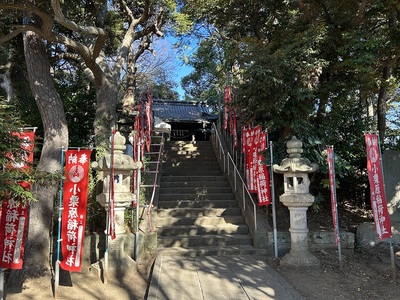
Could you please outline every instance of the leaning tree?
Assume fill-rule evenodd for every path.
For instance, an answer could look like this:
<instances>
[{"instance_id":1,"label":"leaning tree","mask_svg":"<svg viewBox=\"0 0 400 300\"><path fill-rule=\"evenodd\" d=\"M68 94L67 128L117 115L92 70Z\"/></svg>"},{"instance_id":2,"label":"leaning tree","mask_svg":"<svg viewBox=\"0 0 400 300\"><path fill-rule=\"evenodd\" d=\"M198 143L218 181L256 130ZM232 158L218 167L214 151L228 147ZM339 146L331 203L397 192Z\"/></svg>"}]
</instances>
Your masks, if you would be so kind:
<instances>
[{"instance_id":1,"label":"leaning tree","mask_svg":"<svg viewBox=\"0 0 400 300\"><path fill-rule=\"evenodd\" d=\"M134 103L135 62L147 50L151 51L152 40L154 36L162 36L164 28L175 20L184 24L185 20L176 10L175 1L154 1L146 0L138 2L134 1L69 1L62 6L60 0L43 0L41 1L5 1L0 4L0 11L5 15L13 16L7 19L7 26L2 26L0 44L4 44L24 34L24 49L27 65L30 85L41 113L44 126L44 150L39 165L46 165L46 159L50 159L54 164L59 161L54 154L61 145L68 146L68 134L63 107L59 102L59 96L55 95L51 96L53 84L51 74L52 66L50 62L57 64L68 64L78 69L90 79L96 92L96 108L94 128L96 147L103 148L107 146L111 127L116 125L116 109L118 101L122 101L124 110L129 113ZM32 239L45 241L34 251L42 253L33 260L27 260L27 270L31 270L27 275L32 275L48 268L48 256L45 248L49 240L49 224L47 216L52 213L52 208L56 187L50 192L44 186L35 188L39 202L38 208L31 211L30 219L37 223L30 224L30 228L40 228L41 237L31 235ZM121 97L120 92L124 77L127 77L125 96ZM56 167L53 171L60 170Z\"/></svg>"}]
</instances>

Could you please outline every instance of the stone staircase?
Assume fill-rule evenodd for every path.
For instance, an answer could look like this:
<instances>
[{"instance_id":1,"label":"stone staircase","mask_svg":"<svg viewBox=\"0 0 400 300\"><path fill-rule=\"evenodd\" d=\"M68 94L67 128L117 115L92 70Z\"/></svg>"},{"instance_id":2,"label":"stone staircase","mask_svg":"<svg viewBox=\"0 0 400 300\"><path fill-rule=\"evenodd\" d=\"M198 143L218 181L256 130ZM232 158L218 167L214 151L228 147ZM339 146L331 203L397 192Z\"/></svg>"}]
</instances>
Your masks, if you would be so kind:
<instances>
[{"instance_id":1,"label":"stone staircase","mask_svg":"<svg viewBox=\"0 0 400 300\"><path fill-rule=\"evenodd\" d=\"M165 146L157 213L157 255L174 255L189 256L212 255L240 255L261 254L260 249L252 248L252 239L249 234L249 230L238 206L234 194L226 177L222 172L219 166L210 142L206 141L189 142L183 141L170 141Z\"/></svg>"}]
</instances>

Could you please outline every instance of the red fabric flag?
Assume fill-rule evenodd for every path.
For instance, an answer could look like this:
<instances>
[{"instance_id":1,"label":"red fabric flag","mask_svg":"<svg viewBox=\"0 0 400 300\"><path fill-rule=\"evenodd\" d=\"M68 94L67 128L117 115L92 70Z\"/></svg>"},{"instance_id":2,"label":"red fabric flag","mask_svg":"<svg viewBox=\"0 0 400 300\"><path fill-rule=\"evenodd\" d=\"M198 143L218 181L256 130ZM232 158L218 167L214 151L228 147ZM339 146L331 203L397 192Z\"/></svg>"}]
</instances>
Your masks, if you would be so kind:
<instances>
[{"instance_id":1,"label":"red fabric flag","mask_svg":"<svg viewBox=\"0 0 400 300\"><path fill-rule=\"evenodd\" d=\"M24 246L26 235L26 230L28 222L29 212L29 208L28 204L21 204L15 199L4 199L1 212L0 231L0 253L1 255L0 268L21 269L23 265ZM24 131L22 132L14 132L13 135L19 137L21 140L21 150L20 157L21 161L17 162L14 161L9 168L21 169L25 169L29 168L29 164L33 162L34 137L36 132L32 131ZM30 189L30 185L25 182L18 183L23 187L28 190ZM12 159L12 155L8 153L8 157Z\"/></svg>"},{"instance_id":2,"label":"red fabric flag","mask_svg":"<svg viewBox=\"0 0 400 300\"><path fill-rule=\"evenodd\" d=\"M263 206L269 204L271 204L270 183L269 173L266 164L264 164L264 155L260 154L258 156L257 181L258 206Z\"/></svg>"},{"instance_id":3,"label":"red fabric flag","mask_svg":"<svg viewBox=\"0 0 400 300\"><path fill-rule=\"evenodd\" d=\"M26 229L28 221L29 210L28 205L25 205L18 203L13 199L3 200L2 215L0 226L0 247L1 259L0 266L1 268L22 269L24 250L24 245L26 234Z\"/></svg>"},{"instance_id":4,"label":"red fabric flag","mask_svg":"<svg viewBox=\"0 0 400 300\"><path fill-rule=\"evenodd\" d=\"M88 176L91 150L66 150L65 178L63 196L63 206L61 236L62 241L61 250L63 259L59 265L65 270L75 272L81 272L83 247L84 243L84 234L86 218L86 212L88 189Z\"/></svg>"},{"instance_id":5,"label":"red fabric flag","mask_svg":"<svg viewBox=\"0 0 400 300\"><path fill-rule=\"evenodd\" d=\"M265 151L268 148L267 141L268 143L267 132L265 131L259 133L259 144L258 151L261 152ZM261 131L261 128L260 129Z\"/></svg>"},{"instance_id":6,"label":"red fabric flag","mask_svg":"<svg viewBox=\"0 0 400 300\"><path fill-rule=\"evenodd\" d=\"M335 235L336 242L337 247L338 246L340 241L339 232L338 220L337 201L336 196L335 175L334 159L333 148L328 146L327 151L327 155L328 167L331 196L332 218L333 222Z\"/></svg>"},{"instance_id":7,"label":"red fabric flag","mask_svg":"<svg viewBox=\"0 0 400 300\"><path fill-rule=\"evenodd\" d=\"M245 156L247 152L247 145L246 138L248 129L244 126L242 126L242 152Z\"/></svg>"},{"instance_id":8,"label":"red fabric flag","mask_svg":"<svg viewBox=\"0 0 400 300\"><path fill-rule=\"evenodd\" d=\"M137 161L141 161L144 156L144 148L142 144L142 143L144 136L144 126L143 121L144 123L143 116L143 106L142 108L143 103L139 101L138 108L138 114L135 118L134 127L137 137L137 142L135 143L134 152L134 161L137 162ZM139 154L137 150L138 145L139 141L141 145L140 154Z\"/></svg>"},{"instance_id":9,"label":"red fabric flag","mask_svg":"<svg viewBox=\"0 0 400 300\"><path fill-rule=\"evenodd\" d=\"M391 237L392 235L390 217L388 212L384 187L382 170L380 156L379 139L377 134L365 134L367 161L367 169L371 194L371 204L374 217L375 227L376 232L380 240Z\"/></svg>"},{"instance_id":10,"label":"red fabric flag","mask_svg":"<svg viewBox=\"0 0 400 300\"><path fill-rule=\"evenodd\" d=\"M234 144L234 148L237 148L238 146L237 128L237 117L235 112L231 113L233 114L232 119L233 117L232 124L232 130L231 134L233 135Z\"/></svg>"},{"instance_id":11,"label":"red fabric flag","mask_svg":"<svg viewBox=\"0 0 400 300\"><path fill-rule=\"evenodd\" d=\"M145 132L146 142L146 151L149 152L150 152L151 139L152 127L152 122L153 124L152 117L152 100L151 95L149 92L147 95L147 101L145 106L146 120L146 128Z\"/></svg>"},{"instance_id":12,"label":"red fabric flag","mask_svg":"<svg viewBox=\"0 0 400 300\"><path fill-rule=\"evenodd\" d=\"M246 138L245 136L246 144L246 173L247 185L249 192L253 193L257 193L257 178L258 174L257 170L258 166L258 157L259 139L259 135L261 130L261 126L259 125L246 131Z\"/></svg>"}]
</instances>

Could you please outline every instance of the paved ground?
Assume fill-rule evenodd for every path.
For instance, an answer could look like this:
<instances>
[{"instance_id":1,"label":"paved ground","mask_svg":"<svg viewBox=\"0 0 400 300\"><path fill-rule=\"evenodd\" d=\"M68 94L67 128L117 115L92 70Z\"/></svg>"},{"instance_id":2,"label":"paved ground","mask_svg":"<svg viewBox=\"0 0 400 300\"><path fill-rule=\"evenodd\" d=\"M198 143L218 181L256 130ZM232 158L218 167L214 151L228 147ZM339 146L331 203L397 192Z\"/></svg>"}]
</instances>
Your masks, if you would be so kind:
<instances>
[{"instance_id":1,"label":"paved ground","mask_svg":"<svg viewBox=\"0 0 400 300\"><path fill-rule=\"evenodd\" d=\"M262 257L246 256L220 256L216 257L197 257L193 258L177 257L158 257L155 262L147 300L210 300L227 299L234 300L257 299L272 299L277 300L304 299L293 287L270 266L268 265Z\"/></svg>"}]
</instances>

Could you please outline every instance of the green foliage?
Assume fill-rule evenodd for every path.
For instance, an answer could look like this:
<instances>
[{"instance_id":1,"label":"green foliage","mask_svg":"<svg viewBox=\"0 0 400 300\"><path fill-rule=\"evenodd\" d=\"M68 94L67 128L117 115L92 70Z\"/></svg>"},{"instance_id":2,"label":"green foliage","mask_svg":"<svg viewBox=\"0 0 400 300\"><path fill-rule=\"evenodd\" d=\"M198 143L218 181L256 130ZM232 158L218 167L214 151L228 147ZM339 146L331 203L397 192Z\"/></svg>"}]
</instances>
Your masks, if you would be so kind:
<instances>
[{"instance_id":1,"label":"green foliage","mask_svg":"<svg viewBox=\"0 0 400 300\"><path fill-rule=\"evenodd\" d=\"M0 199L14 198L17 202L26 203L32 201L37 201L31 192L24 187L31 186L36 183L46 186L50 184L59 178L59 175L55 174L50 174L36 171L32 166L22 169L12 167L15 164L22 163L21 146L21 140L17 137L11 134L13 132L19 132L23 125L15 107L7 103L0 97L0 162L3 170L0 173Z\"/></svg>"},{"instance_id":2,"label":"green foliage","mask_svg":"<svg viewBox=\"0 0 400 300\"><path fill-rule=\"evenodd\" d=\"M195 70L188 75L182 78L182 86L185 91L186 96L195 100L207 102L211 107L218 108L221 106L221 100L223 96L223 88L226 82L226 76L227 70L223 67L221 58L218 53L218 48L222 46L215 40L206 40L200 43L195 55L189 60L188 64L192 65Z\"/></svg>"},{"instance_id":3,"label":"green foliage","mask_svg":"<svg viewBox=\"0 0 400 300\"><path fill-rule=\"evenodd\" d=\"M218 67L230 71L232 84L234 88L234 105L242 122L250 124L261 124L268 129L270 140L274 141L275 160L279 161L286 156L284 142L294 134L304 142L304 156L320 165L320 170L312 178L317 184L315 193L321 200L327 198L327 163L324 154L327 145L333 145L335 150L338 195L353 201L364 202L364 191L367 186L364 132L377 129L376 116L385 117L385 105L377 106L377 99L395 104L397 97L400 51L398 3L390 0L375 2L334 1L314 2L259 0L234 2L196 0L186 4L184 9L192 18L195 24L207 23L212 30L202 33L203 45L216 45L211 42L219 38L221 47L210 47L205 52L197 51L195 58L189 58L189 63L196 69L185 82L188 91L194 90L197 84L202 87L202 93L206 95L222 91L220 86L206 85L215 74ZM398 118L395 108L391 112L386 143L391 147L398 147ZM388 80L382 75L385 68L390 70L392 76ZM221 59L213 66L208 62L215 62L217 57ZM369 114L372 107L376 112L375 116ZM221 73L219 79L227 75ZM194 32L199 35L201 30Z\"/></svg>"},{"instance_id":4,"label":"green foliage","mask_svg":"<svg viewBox=\"0 0 400 300\"><path fill-rule=\"evenodd\" d=\"M80 72L75 70L68 64L60 65L55 73L55 78L56 87L64 104L65 115L67 120L69 133L69 147L87 147L94 144L94 138L93 125L95 117L96 105L96 95L92 85Z\"/></svg>"}]
</instances>

